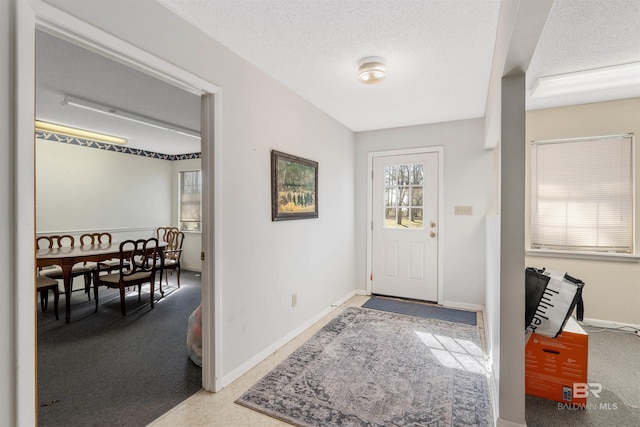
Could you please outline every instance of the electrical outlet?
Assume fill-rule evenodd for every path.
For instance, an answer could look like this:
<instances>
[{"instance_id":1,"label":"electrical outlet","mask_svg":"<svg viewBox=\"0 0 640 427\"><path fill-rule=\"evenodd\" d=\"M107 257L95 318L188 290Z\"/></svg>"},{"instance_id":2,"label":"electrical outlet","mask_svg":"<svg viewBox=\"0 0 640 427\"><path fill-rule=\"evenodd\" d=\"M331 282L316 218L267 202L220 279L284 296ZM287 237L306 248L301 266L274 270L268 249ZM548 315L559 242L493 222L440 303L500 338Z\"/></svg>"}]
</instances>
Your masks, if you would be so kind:
<instances>
[{"instance_id":1,"label":"electrical outlet","mask_svg":"<svg viewBox=\"0 0 640 427\"><path fill-rule=\"evenodd\" d=\"M292 308L296 307L297 305L297 293L293 293L291 299L291 304Z\"/></svg>"}]
</instances>

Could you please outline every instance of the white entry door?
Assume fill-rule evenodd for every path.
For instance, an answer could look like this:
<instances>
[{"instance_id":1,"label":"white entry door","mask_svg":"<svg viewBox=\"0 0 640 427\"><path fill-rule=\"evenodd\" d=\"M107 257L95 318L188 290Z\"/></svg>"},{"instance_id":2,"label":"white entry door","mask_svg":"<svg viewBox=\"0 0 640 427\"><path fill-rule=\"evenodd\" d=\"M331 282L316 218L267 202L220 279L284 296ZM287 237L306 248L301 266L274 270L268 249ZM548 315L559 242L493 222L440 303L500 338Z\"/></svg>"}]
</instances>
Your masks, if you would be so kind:
<instances>
[{"instance_id":1,"label":"white entry door","mask_svg":"<svg viewBox=\"0 0 640 427\"><path fill-rule=\"evenodd\" d=\"M438 302L438 231L439 151L413 154L373 157L372 210L372 293L414 299Z\"/></svg>"}]
</instances>

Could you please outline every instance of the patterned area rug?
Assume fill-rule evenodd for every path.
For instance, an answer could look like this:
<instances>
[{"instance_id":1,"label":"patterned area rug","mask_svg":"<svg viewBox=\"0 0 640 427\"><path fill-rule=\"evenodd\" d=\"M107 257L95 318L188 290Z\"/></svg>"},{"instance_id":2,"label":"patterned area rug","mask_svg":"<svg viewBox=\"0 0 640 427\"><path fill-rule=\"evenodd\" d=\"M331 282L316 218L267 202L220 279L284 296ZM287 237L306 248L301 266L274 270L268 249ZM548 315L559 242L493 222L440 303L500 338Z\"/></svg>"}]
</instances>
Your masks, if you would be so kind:
<instances>
[{"instance_id":1,"label":"patterned area rug","mask_svg":"<svg viewBox=\"0 0 640 427\"><path fill-rule=\"evenodd\" d=\"M491 426L492 421L483 355L477 327L461 324L357 308L349 308L329 323L235 402L271 416L299 426Z\"/></svg>"}]
</instances>

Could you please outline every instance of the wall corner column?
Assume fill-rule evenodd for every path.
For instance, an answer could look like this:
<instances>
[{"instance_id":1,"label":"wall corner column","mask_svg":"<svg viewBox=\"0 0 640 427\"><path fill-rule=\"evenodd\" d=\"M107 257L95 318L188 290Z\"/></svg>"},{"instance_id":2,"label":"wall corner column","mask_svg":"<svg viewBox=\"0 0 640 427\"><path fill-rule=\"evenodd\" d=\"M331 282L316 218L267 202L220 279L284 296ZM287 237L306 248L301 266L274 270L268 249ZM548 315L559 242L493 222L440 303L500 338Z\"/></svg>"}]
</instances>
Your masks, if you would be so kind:
<instances>
[{"instance_id":1,"label":"wall corner column","mask_svg":"<svg viewBox=\"0 0 640 427\"><path fill-rule=\"evenodd\" d=\"M498 426L508 426L525 425L524 356L524 319L525 301L524 282L525 254L524 250L525 200L525 73L515 73L502 79L501 148L501 203L500 298L500 373Z\"/></svg>"}]
</instances>

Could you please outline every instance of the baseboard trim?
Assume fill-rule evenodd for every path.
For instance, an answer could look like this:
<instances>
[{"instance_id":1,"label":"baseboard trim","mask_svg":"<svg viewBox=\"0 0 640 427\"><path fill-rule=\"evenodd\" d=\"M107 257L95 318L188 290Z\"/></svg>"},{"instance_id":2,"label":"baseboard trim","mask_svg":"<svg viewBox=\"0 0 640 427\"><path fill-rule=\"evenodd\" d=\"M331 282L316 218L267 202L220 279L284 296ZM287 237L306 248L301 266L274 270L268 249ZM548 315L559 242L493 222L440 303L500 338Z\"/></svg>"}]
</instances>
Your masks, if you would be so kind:
<instances>
[{"instance_id":1,"label":"baseboard trim","mask_svg":"<svg viewBox=\"0 0 640 427\"><path fill-rule=\"evenodd\" d=\"M355 291L350 291L349 293L330 306L314 316L309 320L296 328L286 335L272 344L226 375L222 377L222 388L226 387L279 349L300 334L334 310L339 306L355 295Z\"/></svg>"},{"instance_id":2,"label":"baseboard trim","mask_svg":"<svg viewBox=\"0 0 640 427\"><path fill-rule=\"evenodd\" d=\"M595 327L608 328L616 328L627 327L632 328L636 330L640 330L640 324L634 324L619 322L610 321L598 319L590 318L584 318L582 323L591 326Z\"/></svg>"},{"instance_id":3,"label":"baseboard trim","mask_svg":"<svg viewBox=\"0 0 640 427\"><path fill-rule=\"evenodd\" d=\"M500 418L498 418L496 424L497 427L526 427L526 422L522 424L507 420Z\"/></svg>"},{"instance_id":4,"label":"baseboard trim","mask_svg":"<svg viewBox=\"0 0 640 427\"><path fill-rule=\"evenodd\" d=\"M357 291L353 290L348 293L343 297L340 299L335 303L331 305L331 309L336 308L344 303L357 294Z\"/></svg>"},{"instance_id":5,"label":"baseboard trim","mask_svg":"<svg viewBox=\"0 0 640 427\"><path fill-rule=\"evenodd\" d=\"M357 289L354 291L354 295L367 296L371 295L365 290L361 289Z\"/></svg>"},{"instance_id":6,"label":"baseboard trim","mask_svg":"<svg viewBox=\"0 0 640 427\"><path fill-rule=\"evenodd\" d=\"M465 303L453 301L443 301L442 306L449 308L454 308L466 310L479 311L484 311L484 306L482 305Z\"/></svg>"}]
</instances>

